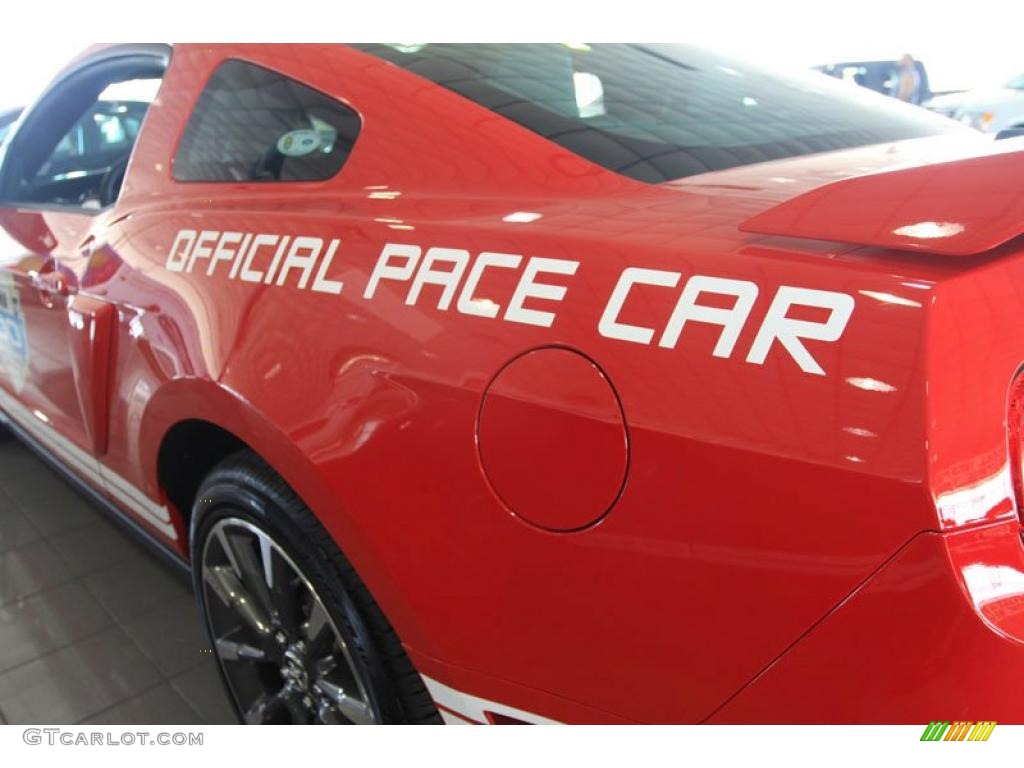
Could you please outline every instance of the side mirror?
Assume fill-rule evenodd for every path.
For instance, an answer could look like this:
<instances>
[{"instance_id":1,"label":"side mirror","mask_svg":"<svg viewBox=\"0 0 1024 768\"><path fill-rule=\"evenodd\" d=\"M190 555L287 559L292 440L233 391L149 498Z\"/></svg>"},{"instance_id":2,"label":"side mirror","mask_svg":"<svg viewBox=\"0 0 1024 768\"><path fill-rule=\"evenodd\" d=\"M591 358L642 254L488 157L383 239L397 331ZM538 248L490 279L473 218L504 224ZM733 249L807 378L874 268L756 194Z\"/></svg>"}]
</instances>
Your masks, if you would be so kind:
<instances>
[{"instance_id":1,"label":"side mirror","mask_svg":"<svg viewBox=\"0 0 1024 768\"><path fill-rule=\"evenodd\" d=\"M1024 136L1024 126L1020 127L1016 127L1004 129L998 132L994 138L997 140L1020 137Z\"/></svg>"}]
</instances>

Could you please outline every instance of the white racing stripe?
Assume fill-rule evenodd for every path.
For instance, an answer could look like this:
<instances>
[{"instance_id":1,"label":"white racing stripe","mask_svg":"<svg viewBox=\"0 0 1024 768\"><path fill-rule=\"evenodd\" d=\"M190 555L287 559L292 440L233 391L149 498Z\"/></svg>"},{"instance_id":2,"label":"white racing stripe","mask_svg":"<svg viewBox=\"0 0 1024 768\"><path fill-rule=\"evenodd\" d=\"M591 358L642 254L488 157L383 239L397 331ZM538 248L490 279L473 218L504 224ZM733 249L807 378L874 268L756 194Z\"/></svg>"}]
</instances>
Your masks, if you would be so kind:
<instances>
[{"instance_id":1,"label":"white racing stripe","mask_svg":"<svg viewBox=\"0 0 1024 768\"><path fill-rule=\"evenodd\" d=\"M165 523L170 522L169 510L164 506L155 504L127 480L107 467L100 464L100 472L103 478L112 486L111 493L118 493L132 500L134 504L146 509L147 513L155 519Z\"/></svg>"},{"instance_id":2,"label":"white racing stripe","mask_svg":"<svg viewBox=\"0 0 1024 768\"><path fill-rule=\"evenodd\" d=\"M439 709L439 713L445 725L472 725L475 724L468 720L447 711L443 709Z\"/></svg>"},{"instance_id":3,"label":"white racing stripe","mask_svg":"<svg viewBox=\"0 0 1024 768\"><path fill-rule=\"evenodd\" d=\"M27 432L84 480L98 474L104 482L103 486L119 503L172 540L177 540L177 532L171 523L168 508L153 502L127 480L100 464L96 459L60 434L52 427L39 419L28 409L0 388L0 405L13 421Z\"/></svg>"},{"instance_id":4,"label":"white racing stripe","mask_svg":"<svg viewBox=\"0 0 1024 768\"><path fill-rule=\"evenodd\" d=\"M459 719L443 710L449 710L455 715L481 723L489 723L487 712L507 716L530 724L561 724L557 721L458 691L426 676L421 676L434 702L442 708L441 714L446 724L455 724Z\"/></svg>"}]
</instances>

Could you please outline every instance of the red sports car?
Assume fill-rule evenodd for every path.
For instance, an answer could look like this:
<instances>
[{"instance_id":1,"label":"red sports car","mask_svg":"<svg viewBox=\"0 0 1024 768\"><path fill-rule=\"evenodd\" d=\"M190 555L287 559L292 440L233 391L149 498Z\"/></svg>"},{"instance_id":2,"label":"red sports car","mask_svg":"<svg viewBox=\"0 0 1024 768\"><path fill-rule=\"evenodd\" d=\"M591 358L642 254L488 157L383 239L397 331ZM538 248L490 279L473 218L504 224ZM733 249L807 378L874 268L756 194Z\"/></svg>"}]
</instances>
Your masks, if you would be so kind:
<instances>
[{"instance_id":1,"label":"red sports car","mask_svg":"<svg viewBox=\"0 0 1024 768\"><path fill-rule=\"evenodd\" d=\"M192 570L198 607L239 717L247 722L713 722L926 722L940 718L1024 722L1024 703L1012 681L1024 675L1024 549L1021 542L1024 303L1024 145L989 142L948 120L812 74L782 75L694 47L654 45L228 45L94 47L75 60L23 114L2 149L0 190L0 409L10 428L172 560Z\"/></svg>"}]
</instances>

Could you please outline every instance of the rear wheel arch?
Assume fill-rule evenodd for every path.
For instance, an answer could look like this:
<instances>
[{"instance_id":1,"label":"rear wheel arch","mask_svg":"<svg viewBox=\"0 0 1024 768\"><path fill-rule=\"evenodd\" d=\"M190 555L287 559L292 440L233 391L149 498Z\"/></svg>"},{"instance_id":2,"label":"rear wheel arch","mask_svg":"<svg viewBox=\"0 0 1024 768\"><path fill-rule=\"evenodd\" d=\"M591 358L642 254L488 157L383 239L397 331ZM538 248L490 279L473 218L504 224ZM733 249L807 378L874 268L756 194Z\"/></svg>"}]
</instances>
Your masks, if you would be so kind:
<instances>
[{"instance_id":1,"label":"rear wheel arch","mask_svg":"<svg viewBox=\"0 0 1024 768\"><path fill-rule=\"evenodd\" d=\"M220 461L233 453L248 449L271 467L304 501L323 524L329 526L322 511L330 510L333 515L343 515L343 511L317 478L316 469L287 436L237 394L211 381L196 379L177 379L162 384L147 402L135 432L128 438L135 441L147 484L155 494L165 496L184 520L186 532L195 492L206 475Z\"/></svg>"},{"instance_id":2,"label":"rear wheel arch","mask_svg":"<svg viewBox=\"0 0 1024 768\"><path fill-rule=\"evenodd\" d=\"M234 434L208 421L197 419L188 419L175 423L164 436L157 454L157 482L169 501L181 516L183 530L189 530L196 495L203 481L213 468L224 459L249 447Z\"/></svg>"},{"instance_id":3,"label":"rear wheel arch","mask_svg":"<svg viewBox=\"0 0 1024 768\"><path fill-rule=\"evenodd\" d=\"M140 422L138 441L141 464L152 472L151 480L157 493L167 498L180 516L187 543L196 492L210 472L221 462L232 455L248 451L269 467L296 494L335 541L403 641L425 652L432 650L433 644L382 563L381 556L372 549L345 510L344 501L329 490L320 478L316 467L286 435L240 397L211 382L192 379L168 382L154 393ZM202 458L184 472L175 460L189 454Z\"/></svg>"}]
</instances>

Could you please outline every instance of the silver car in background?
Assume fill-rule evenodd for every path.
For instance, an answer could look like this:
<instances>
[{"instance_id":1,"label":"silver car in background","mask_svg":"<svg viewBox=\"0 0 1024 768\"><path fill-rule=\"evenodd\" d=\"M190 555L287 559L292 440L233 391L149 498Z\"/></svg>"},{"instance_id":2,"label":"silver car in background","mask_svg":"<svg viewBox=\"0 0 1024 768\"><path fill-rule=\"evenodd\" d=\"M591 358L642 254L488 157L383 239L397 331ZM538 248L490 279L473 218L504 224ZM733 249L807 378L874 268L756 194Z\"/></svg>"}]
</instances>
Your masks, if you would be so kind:
<instances>
[{"instance_id":1,"label":"silver car in background","mask_svg":"<svg viewBox=\"0 0 1024 768\"><path fill-rule=\"evenodd\" d=\"M1003 138L1015 135L1024 135L1024 72L997 89L979 89L934 97L923 105L927 108L999 138Z\"/></svg>"}]
</instances>

